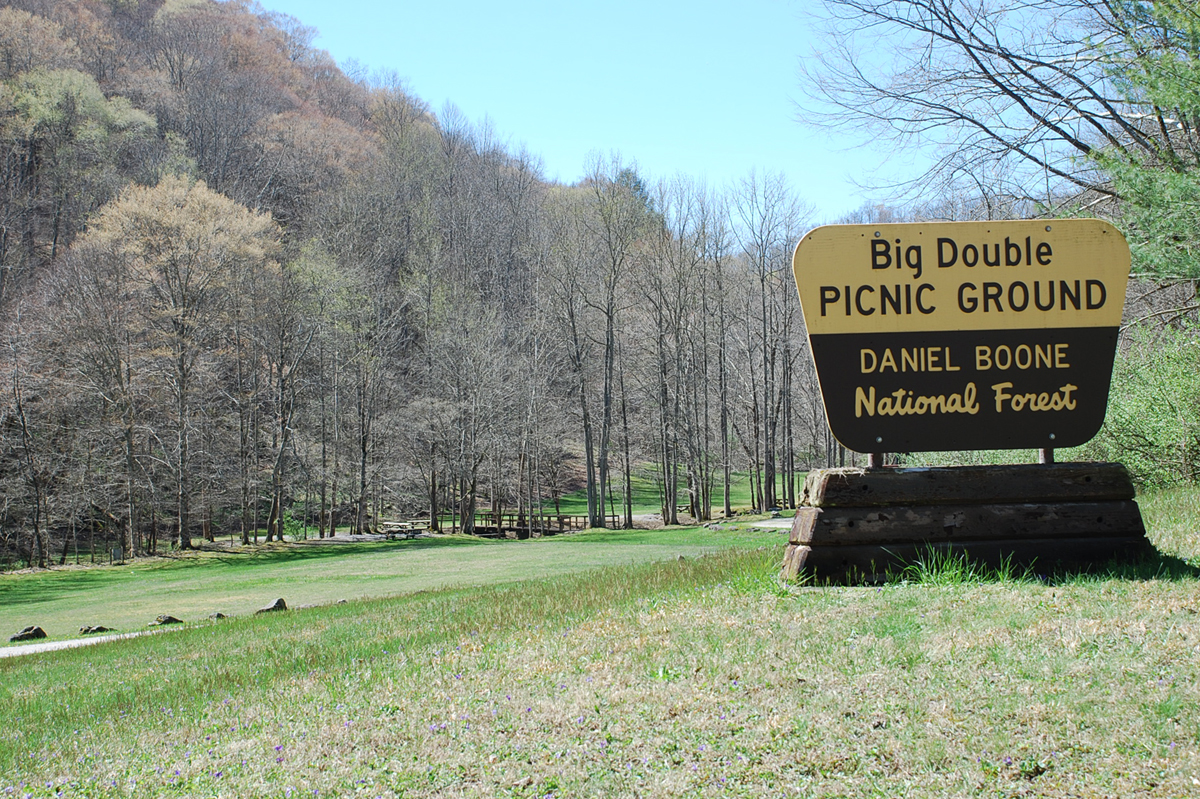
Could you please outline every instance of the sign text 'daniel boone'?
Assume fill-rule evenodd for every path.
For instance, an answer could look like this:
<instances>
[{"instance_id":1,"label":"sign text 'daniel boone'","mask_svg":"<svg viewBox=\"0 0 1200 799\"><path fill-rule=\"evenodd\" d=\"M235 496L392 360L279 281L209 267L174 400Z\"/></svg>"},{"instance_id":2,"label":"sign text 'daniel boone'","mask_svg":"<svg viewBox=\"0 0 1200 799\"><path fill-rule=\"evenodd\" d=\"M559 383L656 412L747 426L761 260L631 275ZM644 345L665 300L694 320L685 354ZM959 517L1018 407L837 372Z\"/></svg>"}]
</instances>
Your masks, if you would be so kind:
<instances>
[{"instance_id":1,"label":"sign text 'daniel boone'","mask_svg":"<svg viewBox=\"0 0 1200 799\"><path fill-rule=\"evenodd\" d=\"M834 435L847 447L861 452L1063 447L1080 445L1095 435L1103 421L1130 265L1129 250L1119 231L1099 220L1026 221L824 226L809 232L796 248L793 266L829 422Z\"/></svg>"}]
</instances>

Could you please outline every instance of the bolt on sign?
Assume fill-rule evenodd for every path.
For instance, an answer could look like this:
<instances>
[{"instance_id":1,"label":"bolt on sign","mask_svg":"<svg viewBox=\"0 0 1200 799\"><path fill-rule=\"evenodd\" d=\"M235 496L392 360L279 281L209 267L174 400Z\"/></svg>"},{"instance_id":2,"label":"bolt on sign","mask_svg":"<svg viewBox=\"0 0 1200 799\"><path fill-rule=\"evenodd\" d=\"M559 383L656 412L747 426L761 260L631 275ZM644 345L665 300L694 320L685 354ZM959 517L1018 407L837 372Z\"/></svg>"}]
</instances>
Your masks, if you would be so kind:
<instances>
[{"instance_id":1,"label":"bolt on sign","mask_svg":"<svg viewBox=\"0 0 1200 799\"><path fill-rule=\"evenodd\" d=\"M1130 266L1129 246L1114 227L1098 220L1074 220L823 226L810 231L797 246L792 264L829 424L834 436L847 448L861 452L1077 447L1092 438L1103 424Z\"/></svg>"}]
</instances>

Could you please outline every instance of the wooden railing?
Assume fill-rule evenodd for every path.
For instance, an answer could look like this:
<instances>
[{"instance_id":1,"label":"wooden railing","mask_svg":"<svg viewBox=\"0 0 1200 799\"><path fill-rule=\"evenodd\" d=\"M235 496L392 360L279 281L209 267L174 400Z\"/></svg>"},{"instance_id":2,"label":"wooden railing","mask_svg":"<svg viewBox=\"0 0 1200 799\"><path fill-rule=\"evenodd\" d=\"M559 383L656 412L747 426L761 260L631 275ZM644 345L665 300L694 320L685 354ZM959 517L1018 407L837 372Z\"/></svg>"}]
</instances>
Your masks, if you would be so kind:
<instances>
[{"instance_id":1,"label":"wooden railing","mask_svg":"<svg viewBox=\"0 0 1200 799\"><path fill-rule=\"evenodd\" d=\"M485 537L496 537L514 534L521 538L531 535L553 535L587 528L591 524L588 515L534 513L496 513L492 511L483 511L476 514L475 527L475 534ZM606 516L606 522L611 528L617 525L617 515ZM451 528L456 530L461 526L461 522Z\"/></svg>"},{"instance_id":2,"label":"wooden railing","mask_svg":"<svg viewBox=\"0 0 1200 799\"><path fill-rule=\"evenodd\" d=\"M476 535L483 537L502 537L511 533L519 537L528 537L531 533L537 535L553 535L588 528L591 519L586 515L566 514L497 513L490 511L481 511L476 514L474 530ZM430 529L430 519L403 521L385 521L380 523L380 531L390 539L398 537L413 538ZM455 533L462 528L461 519L451 520L442 519L440 528ZM606 515L606 523L611 529L618 525L618 515Z\"/></svg>"}]
</instances>

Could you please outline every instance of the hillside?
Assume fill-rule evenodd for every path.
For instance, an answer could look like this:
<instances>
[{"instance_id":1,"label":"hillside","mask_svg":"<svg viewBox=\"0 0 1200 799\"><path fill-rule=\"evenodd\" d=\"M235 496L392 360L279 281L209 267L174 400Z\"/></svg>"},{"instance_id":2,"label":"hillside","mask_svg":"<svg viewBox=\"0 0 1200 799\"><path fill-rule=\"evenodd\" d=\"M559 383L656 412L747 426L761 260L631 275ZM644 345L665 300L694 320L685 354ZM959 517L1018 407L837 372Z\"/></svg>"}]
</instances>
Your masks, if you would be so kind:
<instances>
[{"instance_id":1,"label":"hillside","mask_svg":"<svg viewBox=\"0 0 1200 799\"><path fill-rule=\"evenodd\" d=\"M662 513L727 511L730 473L752 471L754 508L791 506L805 465L847 457L825 433L789 270L790 252L809 212L778 176L715 189L685 178L652 182L621 157L594 157L578 185L556 185L542 178L536 154L510 148L500 133L448 107L437 113L393 76L347 74L313 43L314 30L243 2L21 0L0 5L0 312L5 318L0 419L0 563L42 566L119 546L130 558L233 532L245 542L277 540L297 525L368 532L386 517L473 517L478 508L544 509L582 483L594 523L631 515L630 487L648 465L659 478Z\"/></svg>"}]
</instances>

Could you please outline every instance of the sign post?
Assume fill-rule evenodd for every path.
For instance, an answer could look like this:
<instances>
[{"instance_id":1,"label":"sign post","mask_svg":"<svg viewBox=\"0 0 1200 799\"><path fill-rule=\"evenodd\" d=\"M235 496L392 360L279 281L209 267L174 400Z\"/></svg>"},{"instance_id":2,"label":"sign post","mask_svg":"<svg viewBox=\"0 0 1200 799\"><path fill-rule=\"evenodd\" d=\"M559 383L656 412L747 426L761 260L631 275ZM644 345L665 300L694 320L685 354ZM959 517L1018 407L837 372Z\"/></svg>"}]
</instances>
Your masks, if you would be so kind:
<instances>
[{"instance_id":1,"label":"sign post","mask_svg":"<svg viewBox=\"0 0 1200 799\"><path fill-rule=\"evenodd\" d=\"M1074 480L1071 465L1051 466L1053 449L1083 445L1103 424L1130 266L1129 248L1118 230L1098 219L823 226L809 232L797 246L792 264L831 433L848 449L866 453L1031 448L1040 450L1043 465L970 470L897 470L819 470L810 474L805 496L825 495L821 479L843 485L856 474L874 476L841 498L857 496L865 513L885 520L882 537L860 542L863 518L853 535L854 515L842 513L844 529L833 532L818 506L797 514L786 571L794 575L816 548L815 531L825 529L825 546L865 546L864 557L897 551L897 545L949 545L953 542L986 542L997 553L1040 556L1070 554L1050 527L1038 527L1054 546L1034 546L1012 526L1021 514L1008 507L1016 500L1053 506L1047 513L1092 513L1094 502L1122 502L1121 508L1101 508L1120 523L1099 523L1105 539L1145 539L1127 473L1116 463L1100 478L1093 463L1080 479L1081 490L1066 494L1049 483ZM940 530L926 529L937 513L926 509L952 503L951 522ZM975 506L989 508L968 531L953 520ZM891 516L865 495L892 495ZM906 496L885 487L888 480L902 479ZM943 502L926 484L939 486L954 502ZM1083 522L1074 538L1096 538ZM925 520L902 525L893 519L907 516ZM1011 539L1025 541L1017 552L1004 544ZM1086 488L1093 482L1107 486L1099 494ZM1088 509L1059 507L1083 501ZM1000 497L992 484L1005 484ZM920 497L917 506L902 496Z\"/></svg>"}]
</instances>

